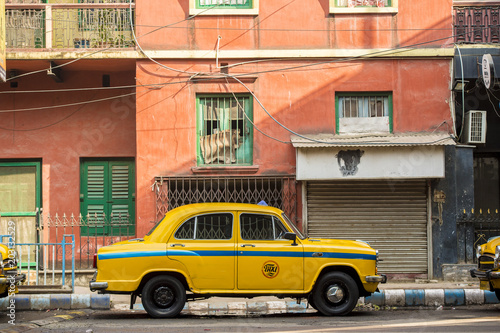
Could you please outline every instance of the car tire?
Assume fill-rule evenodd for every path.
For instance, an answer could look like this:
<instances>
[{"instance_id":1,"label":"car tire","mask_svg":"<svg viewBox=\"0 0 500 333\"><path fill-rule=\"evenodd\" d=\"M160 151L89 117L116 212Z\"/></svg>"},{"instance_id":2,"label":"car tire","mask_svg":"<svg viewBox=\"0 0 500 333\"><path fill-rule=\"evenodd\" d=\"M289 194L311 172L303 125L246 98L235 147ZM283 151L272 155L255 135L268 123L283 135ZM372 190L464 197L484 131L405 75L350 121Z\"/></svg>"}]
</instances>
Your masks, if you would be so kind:
<instances>
[{"instance_id":1,"label":"car tire","mask_svg":"<svg viewBox=\"0 0 500 333\"><path fill-rule=\"evenodd\" d=\"M498 300L500 301L500 289L496 289L495 292L495 294Z\"/></svg>"},{"instance_id":2,"label":"car tire","mask_svg":"<svg viewBox=\"0 0 500 333\"><path fill-rule=\"evenodd\" d=\"M308 301L308 303L313 309L318 310L315 304L314 305L313 294L310 294L307 299Z\"/></svg>"},{"instance_id":3,"label":"car tire","mask_svg":"<svg viewBox=\"0 0 500 333\"><path fill-rule=\"evenodd\" d=\"M146 311L151 317L158 318L169 318L177 316L182 310L186 301L186 292L184 287L180 281L174 277L163 275L151 278L145 285L142 291L142 303Z\"/></svg>"},{"instance_id":4,"label":"car tire","mask_svg":"<svg viewBox=\"0 0 500 333\"><path fill-rule=\"evenodd\" d=\"M314 288L312 299L315 308L322 314L330 316L335 315L340 316L349 314L356 306L359 296L359 292L357 284L351 276L342 272L331 272L322 276L317 283Z\"/></svg>"}]
</instances>

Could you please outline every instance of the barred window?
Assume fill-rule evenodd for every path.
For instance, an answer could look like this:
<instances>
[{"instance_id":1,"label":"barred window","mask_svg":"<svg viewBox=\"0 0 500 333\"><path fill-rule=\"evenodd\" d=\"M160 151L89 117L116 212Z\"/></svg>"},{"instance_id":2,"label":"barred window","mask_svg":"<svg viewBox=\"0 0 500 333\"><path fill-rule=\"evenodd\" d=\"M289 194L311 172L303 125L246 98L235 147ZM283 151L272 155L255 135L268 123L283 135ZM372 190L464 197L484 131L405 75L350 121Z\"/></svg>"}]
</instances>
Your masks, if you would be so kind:
<instances>
[{"instance_id":1,"label":"barred window","mask_svg":"<svg viewBox=\"0 0 500 333\"><path fill-rule=\"evenodd\" d=\"M389 114L389 100L388 96L339 96L339 118L366 117L387 117Z\"/></svg>"},{"instance_id":2,"label":"barred window","mask_svg":"<svg viewBox=\"0 0 500 333\"><path fill-rule=\"evenodd\" d=\"M376 133L388 133L392 132L392 93L388 92L368 92L366 93L355 92L351 93L336 93L336 129L338 134Z\"/></svg>"},{"instance_id":3,"label":"barred window","mask_svg":"<svg viewBox=\"0 0 500 333\"><path fill-rule=\"evenodd\" d=\"M336 6L339 7L347 7L351 8L358 7L389 7L392 5L391 0L336 0Z\"/></svg>"},{"instance_id":4,"label":"barred window","mask_svg":"<svg viewBox=\"0 0 500 333\"><path fill-rule=\"evenodd\" d=\"M232 214L226 213L220 214L212 214L202 215L191 218L182 224L176 232L174 237L177 239L187 239L210 240L228 240L232 238L232 234L233 218Z\"/></svg>"},{"instance_id":5,"label":"barred window","mask_svg":"<svg viewBox=\"0 0 500 333\"><path fill-rule=\"evenodd\" d=\"M198 165L218 166L225 165L252 165L253 147L252 106L252 99L247 95L242 96L224 95L218 95L214 96L198 96L198 127L199 133L198 148Z\"/></svg>"},{"instance_id":6,"label":"barred window","mask_svg":"<svg viewBox=\"0 0 500 333\"><path fill-rule=\"evenodd\" d=\"M287 230L283 225L276 217L268 215L254 214L241 214L240 218L241 234L241 238L244 240L273 240L280 239L284 234Z\"/></svg>"},{"instance_id":7,"label":"barred window","mask_svg":"<svg viewBox=\"0 0 500 333\"><path fill-rule=\"evenodd\" d=\"M253 2L252 0L196 0L196 4L197 8L207 8L211 7L218 8L228 8L226 7L234 8L238 8L247 9L252 8Z\"/></svg>"}]
</instances>

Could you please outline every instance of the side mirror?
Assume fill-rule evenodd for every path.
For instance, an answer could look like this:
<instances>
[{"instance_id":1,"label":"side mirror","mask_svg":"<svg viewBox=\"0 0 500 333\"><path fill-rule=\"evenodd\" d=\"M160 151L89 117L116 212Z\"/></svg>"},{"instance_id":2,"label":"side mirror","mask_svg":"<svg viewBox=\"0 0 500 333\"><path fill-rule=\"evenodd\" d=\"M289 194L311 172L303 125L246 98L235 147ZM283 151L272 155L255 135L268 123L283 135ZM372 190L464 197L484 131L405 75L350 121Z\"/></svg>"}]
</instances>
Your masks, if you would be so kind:
<instances>
[{"instance_id":1,"label":"side mirror","mask_svg":"<svg viewBox=\"0 0 500 333\"><path fill-rule=\"evenodd\" d=\"M296 242L297 235L295 233L287 232L286 232L283 237L285 239L291 240L293 241L292 246L297 246L298 244Z\"/></svg>"}]
</instances>

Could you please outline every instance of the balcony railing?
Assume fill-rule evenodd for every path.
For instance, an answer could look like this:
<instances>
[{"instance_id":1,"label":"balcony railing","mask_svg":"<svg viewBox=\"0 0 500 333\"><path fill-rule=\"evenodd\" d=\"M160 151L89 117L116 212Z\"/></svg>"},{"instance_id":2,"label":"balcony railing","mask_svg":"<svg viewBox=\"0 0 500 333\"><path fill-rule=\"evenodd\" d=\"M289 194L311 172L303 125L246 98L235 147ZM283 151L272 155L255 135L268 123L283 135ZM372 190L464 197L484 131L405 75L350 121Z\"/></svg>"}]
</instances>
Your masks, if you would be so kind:
<instances>
[{"instance_id":1,"label":"balcony railing","mask_svg":"<svg viewBox=\"0 0 500 333\"><path fill-rule=\"evenodd\" d=\"M42 48L50 49L85 48L129 48L135 45L132 30L134 28L135 4L130 5L130 0L6 0L6 40L7 48L19 48L23 49Z\"/></svg>"},{"instance_id":2,"label":"balcony railing","mask_svg":"<svg viewBox=\"0 0 500 333\"><path fill-rule=\"evenodd\" d=\"M454 6L454 34L456 43L500 43L500 6Z\"/></svg>"}]
</instances>

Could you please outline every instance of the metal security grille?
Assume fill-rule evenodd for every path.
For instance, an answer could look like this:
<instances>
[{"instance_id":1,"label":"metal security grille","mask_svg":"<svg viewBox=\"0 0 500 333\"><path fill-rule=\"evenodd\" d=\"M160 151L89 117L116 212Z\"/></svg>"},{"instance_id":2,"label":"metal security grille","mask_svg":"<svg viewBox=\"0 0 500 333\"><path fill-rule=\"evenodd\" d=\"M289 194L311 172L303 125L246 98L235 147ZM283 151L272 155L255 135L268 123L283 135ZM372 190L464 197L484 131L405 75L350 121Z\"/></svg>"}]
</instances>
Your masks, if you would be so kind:
<instances>
[{"instance_id":1,"label":"metal security grille","mask_svg":"<svg viewBox=\"0 0 500 333\"><path fill-rule=\"evenodd\" d=\"M24 9L20 10L6 10L5 13L6 39L6 48L41 48L45 46L45 10L31 9Z\"/></svg>"},{"instance_id":2,"label":"metal security grille","mask_svg":"<svg viewBox=\"0 0 500 333\"><path fill-rule=\"evenodd\" d=\"M336 3L337 7L387 7L391 6L391 0L336 0Z\"/></svg>"},{"instance_id":3,"label":"metal security grille","mask_svg":"<svg viewBox=\"0 0 500 333\"><path fill-rule=\"evenodd\" d=\"M496 43L500 42L500 6L454 6L454 30L455 42L460 43L460 42L485 43Z\"/></svg>"},{"instance_id":4,"label":"metal security grille","mask_svg":"<svg viewBox=\"0 0 500 333\"><path fill-rule=\"evenodd\" d=\"M357 239L369 242L371 246L378 250L382 261L379 266L382 273L427 274L428 267L427 232L427 204L426 185L425 181L411 181L355 181L307 182L307 229L309 237L319 237L339 239Z\"/></svg>"},{"instance_id":5,"label":"metal security grille","mask_svg":"<svg viewBox=\"0 0 500 333\"><path fill-rule=\"evenodd\" d=\"M127 0L6 0L6 44L8 48L120 48L133 47L135 43L132 33L135 15L135 2Z\"/></svg>"},{"instance_id":6,"label":"metal security grille","mask_svg":"<svg viewBox=\"0 0 500 333\"><path fill-rule=\"evenodd\" d=\"M364 117L385 117L389 116L389 100L388 96L339 96L339 117L343 118Z\"/></svg>"},{"instance_id":7,"label":"metal security grille","mask_svg":"<svg viewBox=\"0 0 500 333\"><path fill-rule=\"evenodd\" d=\"M470 141L477 142L481 142L483 139L483 130L484 124L483 117L483 113L479 112L472 112L470 116L471 117L470 124Z\"/></svg>"},{"instance_id":8,"label":"metal security grille","mask_svg":"<svg viewBox=\"0 0 500 333\"><path fill-rule=\"evenodd\" d=\"M157 221L163 218L166 212L180 206L193 203L212 202L230 202L249 203L256 204L263 200L270 206L277 207L284 211L291 220L295 223L297 222L297 203L296 182L295 177L271 176L264 177L251 177L247 178L227 177L157 177L153 186L156 198L156 217Z\"/></svg>"},{"instance_id":9,"label":"metal security grille","mask_svg":"<svg viewBox=\"0 0 500 333\"><path fill-rule=\"evenodd\" d=\"M233 164L246 165L252 165L252 160L253 146L252 141L253 137L251 121L252 117L252 101L250 96L239 96L235 98L233 95L225 95L221 96L198 96L199 120L199 152L198 163L201 165L229 165Z\"/></svg>"},{"instance_id":10,"label":"metal security grille","mask_svg":"<svg viewBox=\"0 0 500 333\"><path fill-rule=\"evenodd\" d=\"M198 0L196 1L198 9L199 8L204 8L208 7L223 8L229 7L236 8L252 8L252 4L253 0Z\"/></svg>"}]
</instances>

